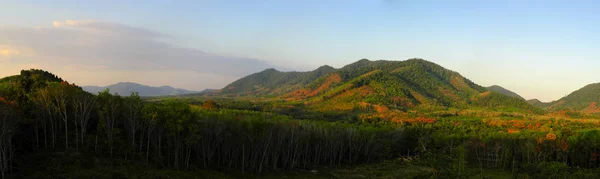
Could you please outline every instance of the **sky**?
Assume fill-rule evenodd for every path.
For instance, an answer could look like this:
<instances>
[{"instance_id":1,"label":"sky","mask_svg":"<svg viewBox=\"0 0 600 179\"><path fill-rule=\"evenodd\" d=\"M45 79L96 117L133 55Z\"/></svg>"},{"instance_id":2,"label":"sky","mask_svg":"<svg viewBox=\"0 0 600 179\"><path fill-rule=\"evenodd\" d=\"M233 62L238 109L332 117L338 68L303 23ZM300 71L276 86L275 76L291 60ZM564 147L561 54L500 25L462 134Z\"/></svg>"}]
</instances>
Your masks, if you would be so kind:
<instances>
[{"instance_id":1,"label":"sky","mask_svg":"<svg viewBox=\"0 0 600 179\"><path fill-rule=\"evenodd\" d=\"M556 100L588 84L600 82L600 35L600 12L600 1L506 0L441 1L366 0L362 1L348 0L278 0L250 1L244 0L194 1L138 1L118 0L86 1L64 0L5 0L0 7L0 77L18 74L21 69L36 68L45 69L79 85L92 85L103 86L124 81L156 86L168 85L194 90L209 88L221 88L240 77L269 68L275 68L284 71L307 71L326 64L338 68L364 58L375 60L404 60L417 57L428 60L455 71L483 86L500 85L528 99L537 98L545 102Z\"/></svg>"}]
</instances>

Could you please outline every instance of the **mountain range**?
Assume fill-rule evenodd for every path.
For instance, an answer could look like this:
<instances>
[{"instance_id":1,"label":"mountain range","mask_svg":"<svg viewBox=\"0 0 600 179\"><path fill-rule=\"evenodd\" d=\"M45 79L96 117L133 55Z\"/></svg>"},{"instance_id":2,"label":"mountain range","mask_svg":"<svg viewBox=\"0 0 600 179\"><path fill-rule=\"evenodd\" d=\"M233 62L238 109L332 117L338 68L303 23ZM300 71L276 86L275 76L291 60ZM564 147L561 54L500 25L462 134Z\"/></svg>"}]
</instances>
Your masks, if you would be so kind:
<instances>
[{"instance_id":1,"label":"mountain range","mask_svg":"<svg viewBox=\"0 0 600 179\"><path fill-rule=\"evenodd\" d=\"M363 59L338 69L328 66L322 66L315 70L307 72L281 72L274 69L268 69L261 72L249 75L234 82L222 89L222 94L229 96L274 97L287 100L307 101L328 108L336 108L350 110L354 108L359 104L382 106L406 110L417 107L430 106L462 108L477 107L500 109L510 108L525 111L536 111L540 110L520 98L509 97L476 84L458 73L444 68L434 63L421 59L411 59L403 61L387 61L383 60L373 61Z\"/></svg>"},{"instance_id":2,"label":"mountain range","mask_svg":"<svg viewBox=\"0 0 600 179\"><path fill-rule=\"evenodd\" d=\"M325 110L351 110L362 107L377 107L404 110L435 107L464 109L469 108L506 109L529 112L571 110L580 110L589 113L599 113L600 109L597 105L600 101L600 83L590 84L558 100L546 103L535 99L527 100L515 93L498 85L483 87L462 76L458 73L431 62L421 59L411 59L403 61L389 61L383 60L373 61L364 59L337 69L326 65L309 72L283 72L273 69L268 69L239 79L219 90L208 89L201 92L178 89L168 86L154 87L128 82L123 82L104 87L90 86L81 87L91 93L97 93L106 89L124 96L136 91L141 96L158 96L200 94L215 96L260 98L290 101L296 101L317 108ZM0 92L9 88L22 79L33 79L38 82L44 79L51 81L64 81L45 70L22 70L20 75L11 76L0 79ZM30 85L40 85L35 83Z\"/></svg>"},{"instance_id":3,"label":"mountain range","mask_svg":"<svg viewBox=\"0 0 600 179\"><path fill-rule=\"evenodd\" d=\"M104 87L94 86L83 86L82 88L86 91L95 94L104 91L105 89L109 89L111 93L116 93L120 95L128 95L133 92L137 92L141 96L165 96L180 95L194 93L199 93L197 92L183 89L179 89L169 86L164 86L156 87L148 86L130 82L122 82Z\"/></svg>"}]
</instances>

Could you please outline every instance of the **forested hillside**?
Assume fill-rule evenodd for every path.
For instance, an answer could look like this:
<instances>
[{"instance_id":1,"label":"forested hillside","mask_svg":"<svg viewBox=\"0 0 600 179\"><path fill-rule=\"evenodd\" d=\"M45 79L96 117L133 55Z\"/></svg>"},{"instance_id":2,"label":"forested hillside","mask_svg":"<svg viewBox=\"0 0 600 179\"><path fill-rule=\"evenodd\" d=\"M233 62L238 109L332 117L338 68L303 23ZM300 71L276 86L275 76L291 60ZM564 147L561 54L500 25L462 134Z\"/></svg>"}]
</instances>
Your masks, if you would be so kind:
<instances>
[{"instance_id":1,"label":"forested hillside","mask_svg":"<svg viewBox=\"0 0 600 179\"><path fill-rule=\"evenodd\" d=\"M593 83L595 84L590 84L578 90L573 92L565 97L562 98L549 104L548 109L553 111L558 110L570 109L579 110L583 110L590 113L600 112L600 108L597 106L600 101L600 83Z\"/></svg>"},{"instance_id":2,"label":"forested hillside","mask_svg":"<svg viewBox=\"0 0 600 179\"><path fill-rule=\"evenodd\" d=\"M516 100L500 95L495 94L465 78L458 73L444 68L434 63L421 59L411 59L404 61L370 61L366 58L338 69L327 67L322 67L312 72L302 73L284 73L271 69L245 77L229 85L222 90L229 94L236 92L245 96L252 95L262 97L267 94L286 94L276 95L287 100L304 101L309 101L325 109L348 110L375 105L393 109L405 110L426 107L441 107L466 108L475 107L537 112L542 111L522 100ZM322 72L307 78L299 78L297 74L313 74L317 72Z\"/></svg>"}]
</instances>

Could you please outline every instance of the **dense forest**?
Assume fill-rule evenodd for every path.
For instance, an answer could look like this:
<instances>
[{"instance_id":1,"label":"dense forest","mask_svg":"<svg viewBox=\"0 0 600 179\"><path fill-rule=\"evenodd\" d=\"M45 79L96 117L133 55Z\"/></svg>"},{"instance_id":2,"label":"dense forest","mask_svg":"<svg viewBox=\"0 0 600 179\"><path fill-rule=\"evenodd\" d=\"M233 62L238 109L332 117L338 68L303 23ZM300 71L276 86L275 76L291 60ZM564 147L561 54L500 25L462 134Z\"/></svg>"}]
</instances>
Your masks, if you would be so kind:
<instances>
[{"instance_id":1,"label":"dense forest","mask_svg":"<svg viewBox=\"0 0 600 179\"><path fill-rule=\"evenodd\" d=\"M420 59L401 62L363 60L336 70L325 68L307 73L289 73L301 77L295 90L310 89L319 91L310 95L289 97L293 92L268 97L259 95L231 97L230 91L223 95L141 98L136 92L123 97L108 90L92 94L44 70L24 70L18 75L0 79L0 171L3 178L259 178L267 177L330 178L600 178L600 122L594 112L573 110L561 111L547 111L527 104L524 100L489 91L454 72ZM276 79L275 83L261 82L267 84L293 84L288 80Z\"/></svg>"}]
</instances>

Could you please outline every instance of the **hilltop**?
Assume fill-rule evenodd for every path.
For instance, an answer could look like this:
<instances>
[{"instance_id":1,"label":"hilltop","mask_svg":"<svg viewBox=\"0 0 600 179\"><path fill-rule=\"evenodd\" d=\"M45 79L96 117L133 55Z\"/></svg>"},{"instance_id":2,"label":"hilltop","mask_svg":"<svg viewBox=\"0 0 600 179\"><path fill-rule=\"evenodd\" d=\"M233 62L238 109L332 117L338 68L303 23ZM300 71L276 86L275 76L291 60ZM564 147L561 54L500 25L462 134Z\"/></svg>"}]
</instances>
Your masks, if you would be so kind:
<instances>
[{"instance_id":1,"label":"hilltop","mask_svg":"<svg viewBox=\"0 0 600 179\"><path fill-rule=\"evenodd\" d=\"M137 92L141 96L163 96L180 95L194 93L198 93L196 92L182 89L178 89L170 86L164 86L156 87L148 86L130 82L122 82L104 87L92 86L84 86L82 87L84 90L94 94L104 91L105 89L109 89L111 93L116 93L120 95L128 95L133 92Z\"/></svg>"},{"instance_id":2,"label":"hilltop","mask_svg":"<svg viewBox=\"0 0 600 179\"><path fill-rule=\"evenodd\" d=\"M551 102L548 103L540 101L541 100L535 99L534 99L527 100L528 103L534 106L542 108L545 108L552 104Z\"/></svg>"},{"instance_id":3,"label":"hilltop","mask_svg":"<svg viewBox=\"0 0 600 179\"><path fill-rule=\"evenodd\" d=\"M47 86L51 83L59 83L66 82L61 78L49 72L43 70L35 69L28 70L22 70L19 75L15 75L6 77L0 79L0 95L8 95L19 96L11 93L28 93L35 89L42 88ZM18 98L25 98L25 96L21 96Z\"/></svg>"},{"instance_id":4,"label":"hilltop","mask_svg":"<svg viewBox=\"0 0 600 179\"><path fill-rule=\"evenodd\" d=\"M522 97L516 93L502 87L497 85L493 85L485 88L491 91L494 91L507 96L512 97L518 98L524 100L526 99Z\"/></svg>"}]
</instances>

